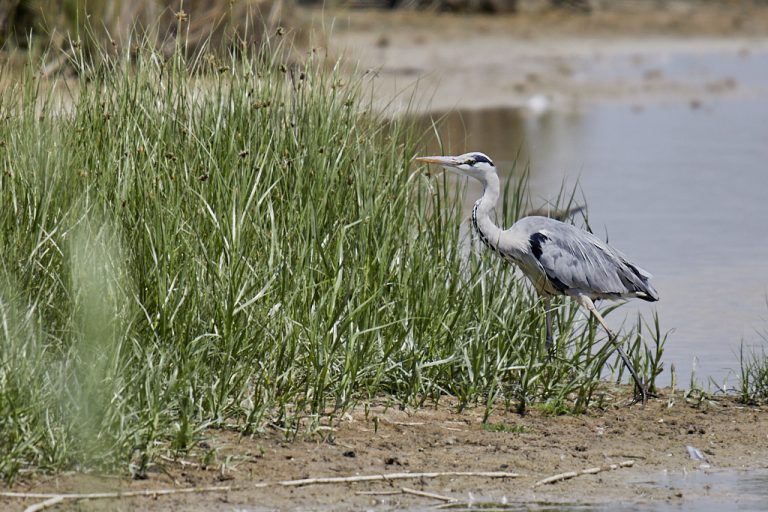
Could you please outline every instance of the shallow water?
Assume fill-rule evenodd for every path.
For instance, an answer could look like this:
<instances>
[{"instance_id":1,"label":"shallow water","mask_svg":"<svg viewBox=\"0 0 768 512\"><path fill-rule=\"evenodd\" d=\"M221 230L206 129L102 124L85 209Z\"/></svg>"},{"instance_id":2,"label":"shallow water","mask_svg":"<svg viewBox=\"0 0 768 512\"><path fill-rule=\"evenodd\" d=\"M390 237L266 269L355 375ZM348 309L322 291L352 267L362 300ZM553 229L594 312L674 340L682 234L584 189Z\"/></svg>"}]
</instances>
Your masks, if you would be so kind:
<instances>
[{"instance_id":1,"label":"shallow water","mask_svg":"<svg viewBox=\"0 0 768 512\"><path fill-rule=\"evenodd\" d=\"M457 111L445 115L439 130L445 149L455 154L474 149L488 153L507 176L515 163L529 163L534 206L554 200L564 182L568 191L577 183L589 207L589 220L594 231L631 257L634 262L652 272L662 301L653 305L634 300L613 314L612 324L635 321L635 312L659 311L663 330L673 329L665 349L666 369L660 384L670 383L670 365L675 365L678 385L687 386L693 373L701 384L736 385L739 367L738 354L742 339L749 347L768 345L762 338L768 330L768 98L758 94L716 96L700 101L664 101L642 106L613 102L591 104L567 111L550 110L540 115L516 109ZM754 56L749 64L719 57L708 65L724 66L738 83L768 84L768 66L762 66L766 56ZM466 202L467 212L480 190L470 186ZM684 59L681 64L695 69L697 64ZM667 74L675 73L672 64Z\"/></svg>"},{"instance_id":2,"label":"shallow water","mask_svg":"<svg viewBox=\"0 0 768 512\"><path fill-rule=\"evenodd\" d=\"M741 471L729 470L700 470L685 473L671 472L649 479L631 483L633 487L641 486L660 487L682 495L683 501L679 503L672 502L656 508L661 510L715 512L744 511L764 511L768 506L768 471L764 470Z\"/></svg>"},{"instance_id":3,"label":"shallow water","mask_svg":"<svg viewBox=\"0 0 768 512\"><path fill-rule=\"evenodd\" d=\"M768 471L764 470L742 471L732 470L696 470L688 472L665 472L645 477L641 480L626 481L627 496L640 496L645 489L669 491L669 499L665 501L634 500L623 502L606 502L602 501L573 503L564 502L530 501L491 502L478 499L470 504L459 504L447 510L464 511L482 511L487 510L510 511L563 512L608 511L635 511L652 510L658 512L751 512L764 511L768 506Z\"/></svg>"}]
</instances>

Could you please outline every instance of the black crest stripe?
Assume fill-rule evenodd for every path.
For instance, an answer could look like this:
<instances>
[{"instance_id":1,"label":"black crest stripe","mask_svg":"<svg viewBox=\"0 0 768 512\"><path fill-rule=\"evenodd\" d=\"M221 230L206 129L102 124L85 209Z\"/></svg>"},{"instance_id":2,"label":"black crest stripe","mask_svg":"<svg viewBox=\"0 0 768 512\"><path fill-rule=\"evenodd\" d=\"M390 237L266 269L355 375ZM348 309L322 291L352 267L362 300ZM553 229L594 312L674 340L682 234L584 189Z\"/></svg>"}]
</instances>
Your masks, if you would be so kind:
<instances>
[{"instance_id":1,"label":"black crest stripe","mask_svg":"<svg viewBox=\"0 0 768 512\"><path fill-rule=\"evenodd\" d=\"M473 154L473 159L477 162L484 162L493 165L493 162L485 156L481 154Z\"/></svg>"}]
</instances>

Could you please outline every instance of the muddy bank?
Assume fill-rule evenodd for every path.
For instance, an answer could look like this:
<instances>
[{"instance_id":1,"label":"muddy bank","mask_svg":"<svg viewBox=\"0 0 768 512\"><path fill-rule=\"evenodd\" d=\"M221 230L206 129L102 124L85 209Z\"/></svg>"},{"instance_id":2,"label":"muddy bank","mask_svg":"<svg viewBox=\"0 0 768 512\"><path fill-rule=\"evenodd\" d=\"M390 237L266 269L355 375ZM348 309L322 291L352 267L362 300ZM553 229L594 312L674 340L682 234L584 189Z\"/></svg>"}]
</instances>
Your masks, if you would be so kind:
<instances>
[{"instance_id":1,"label":"muddy bank","mask_svg":"<svg viewBox=\"0 0 768 512\"><path fill-rule=\"evenodd\" d=\"M768 407L744 406L731 399L691 399L669 391L643 407L626 407L627 390L607 389L605 409L581 416L549 416L535 410L524 417L500 407L484 425L481 406L456 413L453 400L445 398L439 405L401 411L379 403L362 406L312 436L289 443L277 428L249 438L230 431L205 431L198 448L181 458L165 457L157 459L144 480L93 477L77 475L23 477L12 489L19 492L84 492L216 486L233 486L230 492L83 502L69 508L86 510L116 507L125 510L161 508L184 510L356 510L419 509L442 503L438 499L398 492L403 487L436 494L465 503L469 500L501 502L529 501L605 504L615 501L649 503L694 503L718 492L716 485L697 493L672 481L659 485L663 472L704 474L725 469L756 470L768 468ZM397 481L258 488L260 483L294 479L416 472L500 472L520 473L520 478L444 477ZM634 466L578 477L550 485L533 487L538 480L559 473L619 463L634 460ZM3 509L20 510L36 500L0 500ZM686 446L698 448L707 461L692 460ZM395 494L369 494L376 491Z\"/></svg>"}]
</instances>

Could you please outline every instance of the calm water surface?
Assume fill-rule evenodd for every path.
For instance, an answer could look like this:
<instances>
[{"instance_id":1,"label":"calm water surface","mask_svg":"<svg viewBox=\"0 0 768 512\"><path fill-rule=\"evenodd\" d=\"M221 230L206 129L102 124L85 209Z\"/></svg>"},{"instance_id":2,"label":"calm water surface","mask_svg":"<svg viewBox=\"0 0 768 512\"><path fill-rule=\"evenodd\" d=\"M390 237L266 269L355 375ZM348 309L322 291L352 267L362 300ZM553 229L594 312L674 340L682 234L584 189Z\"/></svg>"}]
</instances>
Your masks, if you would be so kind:
<instances>
[{"instance_id":1,"label":"calm water surface","mask_svg":"<svg viewBox=\"0 0 768 512\"><path fill-rule=\"evenodd\" d=\"M669 383L669 364L675 364L679 385L687 385L693 371L700 382L736 383L740 342L753 346L766 345L761 338L768 330L768 98L746 97L705 101L700 104L660 104L642 107L616 103L591 105L572 112L551 111L539 116L512 109L453 112L446 116L439 130L446 148L455 154L474 149L490 154L503 172L508 173L516 161L530 163L531 190L535 206L554 200L563 183L572 188L577 182L589 207L589 219L593 230L630 256L633 261L652 272L662 301L652 305L634 300L612 315L613 325L634 321L637 310L647 314L658 310L664 330L672 329L666 348L666 369L661 384ZM469 209L479 191L470 187L466 205Z\"/></svg>"},{"instance_id":2,"label":"calm water surface","mask_svg":"<svg viewBox=\"0 0 768 512\"><path fill-rule=\"evenodd\" d=\"M478 498L476 502L466 506L457 505L448 509L458 511L479 511L488 510L521 512L525 511L546 512L616 512L644 511L665 512L752 512L765 511L768 504L768 472L764 470L745 471L729 470L694 470L686 473L674 472L666 472L634 481L627 481L627 495L642 496L644 489L657 488L667 489L670 495L680 495L668 501L644 501L577 503L559 503L527 501L515 502L489 502Z\"/></svg>"}]
</instances>

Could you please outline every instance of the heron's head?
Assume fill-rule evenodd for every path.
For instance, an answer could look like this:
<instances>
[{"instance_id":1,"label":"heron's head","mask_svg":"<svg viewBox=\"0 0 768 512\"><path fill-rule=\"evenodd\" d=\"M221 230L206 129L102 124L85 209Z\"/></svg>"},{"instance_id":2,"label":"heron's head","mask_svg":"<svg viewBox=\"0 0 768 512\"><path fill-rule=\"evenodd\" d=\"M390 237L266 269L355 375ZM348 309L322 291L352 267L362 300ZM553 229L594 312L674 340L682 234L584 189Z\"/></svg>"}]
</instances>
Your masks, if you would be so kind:
<instances>
[{"instance_id":1,"label":"heron's head","mask_svg":"<svg viewBox=\"0 0 768 512\"><path fill-rule=\"evenodd\" d=\"M491 176L496 176L497 172L493 162L487 155L479 152L470 152L457 156L436 156L416 157L415 160L426 163L430 163L439 165L447 170L463 176L475 178L485 185Z\"/></svg>"}]
</instances>

